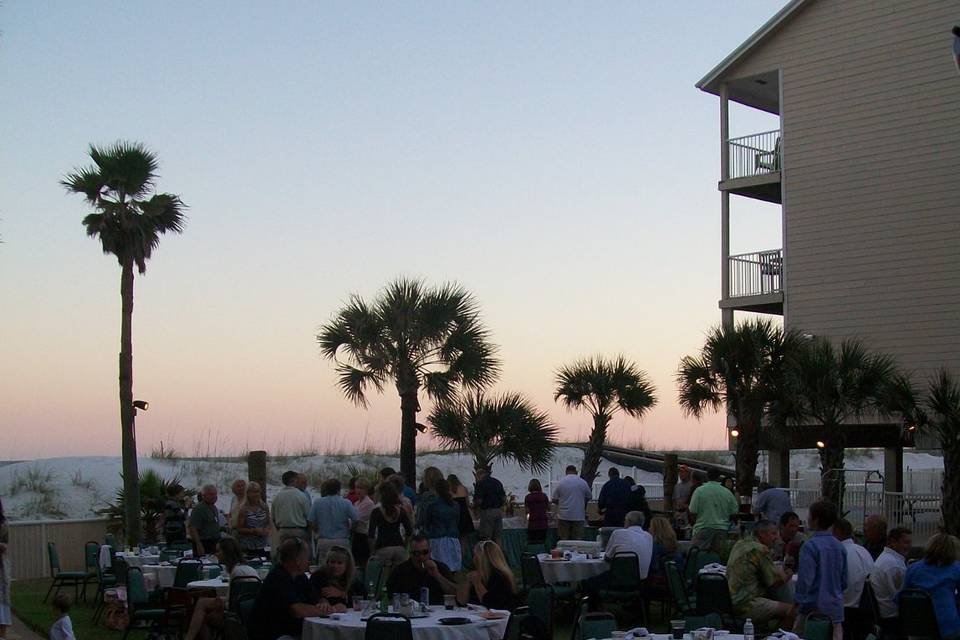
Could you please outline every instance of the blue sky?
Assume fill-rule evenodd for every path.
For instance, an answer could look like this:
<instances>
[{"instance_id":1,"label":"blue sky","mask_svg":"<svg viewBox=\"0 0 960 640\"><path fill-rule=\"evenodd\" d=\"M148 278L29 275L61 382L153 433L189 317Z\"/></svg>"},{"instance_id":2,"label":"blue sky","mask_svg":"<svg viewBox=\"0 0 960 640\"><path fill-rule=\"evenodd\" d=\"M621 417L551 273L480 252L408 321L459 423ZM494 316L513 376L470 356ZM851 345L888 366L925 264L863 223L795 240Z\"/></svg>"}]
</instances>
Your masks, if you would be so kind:
<instances>
[{"instance_id":1,"label":"blue sky","mask_svg":"<svg viewBox=\"0 0 960 640\"><path fill-rule=\"evenodd\" d=\"M160 190L178 193L191 208L184 235L165 238L137 285L134 321L136 394L153 405L137 423L141 451L161 440L189 450L202 433L214 433L230 448L314 441L351 447L363 439L394 446L399 424L398 398L389 394L362 411L337 395L329 364L319 359L313 336L351 291L369 296L398 274L459 282L476 294L505 362L499 390L520 390L553 415L567 437L585 436L590 418L565 412L552 402L552 371L583 355L624 353L649 372L659 389L660 405L642 422L617 420L614 435L659 446L718 446L724 438L720 419L684 420L676 406L672 376L680 357L697 349L707 328L719 320L718 103L693 84L781 7L782 1L557 3L171 2L41 2L9 0L0 7L0 172L0 295L6 304L0 343L0 423L10 435L3 458L119 451L115 366L119 335L119 269L81 229L82 199L65 194L56 181L86 160L86 145L124 139L143 141L161 157ZM779 210L737 201L734 208L733 252L779 247ZM774 119L742 109L735 113L732 135L775 128Z\"/></svg>"}]
</instances>

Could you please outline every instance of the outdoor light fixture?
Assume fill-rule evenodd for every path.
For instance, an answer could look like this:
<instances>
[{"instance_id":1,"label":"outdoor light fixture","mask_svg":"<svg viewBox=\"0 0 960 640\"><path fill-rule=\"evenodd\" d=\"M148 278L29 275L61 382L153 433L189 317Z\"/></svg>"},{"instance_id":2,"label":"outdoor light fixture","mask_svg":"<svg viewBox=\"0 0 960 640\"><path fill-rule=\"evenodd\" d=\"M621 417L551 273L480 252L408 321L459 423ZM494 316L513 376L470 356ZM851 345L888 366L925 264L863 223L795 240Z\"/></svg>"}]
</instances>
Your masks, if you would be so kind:
<instances>
[{"instance_id":1,"label":"outdoor light fixture","mask_svg":"<svg viewBox=\"0 0 960 640\"><path fill-rule=\"evenodd\" d=\"M427 429L426 425L425 425L421 423L416 423L415 426L418 432L422 433L426 433Z\"/></svg>"},{"instance_id":2,"label":"outdoor light fixture","mask_svg":"<svg viewBox=\"0 0 960 640\"><path fill-rule=\"evenodd\" d=\"M734 428L730 430L730 435L735 438L740 436L740 434L738 429Z\"/></svg>"},{"instance_id":3,"label":"outdoor light fixture","mask_svg":"<svg viewBox=\"0 0 960 640\"><path fill-rule=\"evenodd\" d=\"M816 443L816 447L819 449L823 449L826 447L826 443L822 440L818 440Z\"/></svg>"},{"instance_id":4,"label":"outdoor light fixture","mask_svg":"<svg viewBox=\"0 0 960 640\"><path fill-rule=\"evenodd\" d=\"M149 402L140 400L136 400L132 403L135 410L143 410L145 411L149 409Z\"/></svg>"}]
</instances>

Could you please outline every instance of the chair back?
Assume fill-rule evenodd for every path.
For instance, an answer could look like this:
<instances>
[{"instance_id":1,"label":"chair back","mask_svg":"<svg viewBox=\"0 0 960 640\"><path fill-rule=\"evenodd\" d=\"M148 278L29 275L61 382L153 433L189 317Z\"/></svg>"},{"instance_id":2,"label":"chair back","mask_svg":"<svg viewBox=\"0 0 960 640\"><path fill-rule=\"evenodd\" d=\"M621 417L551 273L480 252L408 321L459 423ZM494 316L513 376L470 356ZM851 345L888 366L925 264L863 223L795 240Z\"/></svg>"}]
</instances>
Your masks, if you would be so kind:
<instances>
[{"instance_id":1,"label":"chair back","mask_svg":"<svg viewBox=\"0 0 960 640\"><path fill-rule=\"evenodd\" d=\"M685 631L693 631L700 628L709 627L715 629L725 629L724 624L721 616L715 612L700 616L687 616L684 618L685 622Z\"/></svg>"},{"instance_id":2,"label":"chair back","mask_svg":"<svg viewBox=\"0 0 960 640\"><path fill-rule=\"evenodd\" d=\"M548 585L541 585L532 588L528 591L527 598L527 608L530 616L538 619L542 624L549 638L553 638L554 589Z\"/></svg>"},{"instance_id":3,"label":"chair back","mask_svg":"<svg viewBox=\"0 0 960 640\"><path fill-rule=\"evenodd\" d=\"M383 585L383 564L378 560L370 557L364 570L364 595L367 596L373 592L375 598L379 598L380 592Z\"/></svg>"},{"instance_id":4,"label":"chair back","mask_svg":"<svg viewBox=\"0 0 960 640\"><path fill-rule=\"evenodd\" d=\"M117 582L118 586L126 585L129 568L128 562L123 557L114 557L112 564L112 570Z\"/></svg>"},{"instance_id":5,"label":"chair back","mask_svg":"<svg viewBox=\"0 0 960 640\"><path fill-rule=\"evenodd\" d=\"M149 595L146 588L142 571L140 567L129 567L126 574L127 590L128 603L134 607L141 606L147 604L149 600Z\"/></svg>"},{"instance_id":6,"label":"chair back","mask_svg":"<svg viewBox=\"0 0 960 640\"><path fill-rule=\"evenodd\" d=\"M111 552L115 552L117 548L117 543L116 536L112 533L107 533L105 536L105 544L111 548Z\"/></svg>"},{"instance_id":7,"label":"chair back","mask_svg":"<svg viewBox=\"0 0 960 640\"><path fill-rule=\"evenodd\" d=\"M637 591L641 589L642 579L640 575L638 554L634 552L621 552L610 558L609 580L605 590L616 591Z\"/></svg>"},{"instance_id":8,"label":"chair back","mask_svg":"<svg viewBox=\"0 0 960 640\"><path fill-rule=\"evenodd\" d=\"M255 597L258 595L262 586L262 581L257 576L241 576L230 580L229 593L228 609L235 612L238 599L244 595L251 594Z\"/></svg>"},{"instance_id":9,"label":"chair back","mask_svg":"<svg viewBox=\"0 0 960 640\"><path fill-rule=\"evenodd\" d=\"M182 556L182 552L174 549L167 548L160 550L159 557L159 562L169 562L178 560Z\"/></svg>"},{"instance_id":10,"label":"chair back","mask_svg":"<svg viewBox=\"0 0 960 640\"><path fill-rule=\"evenodd\" d=\"M610 638L612 633L617 627L616 618L612 613L606 612L589 612L581 615L575 623L573 635L573 640L587 640L593 638Z\"/></svg>"},{"instance_id":11,"label":"chair back","mask_svg":"<svg viewBox=\"0 0 960 640\"><path fill-rule=\"evenodd\" d=\"M257 597L257 596L250 593L245 593L237 598L235 603L236 615L238 615L245 627L249 627L251 622L251 617Z\"/></svg>"},{"instance_id":12,"label":"chair back","mask_svg":"<svg viewBox=\"0 0 960 640\"><path fill-rule=\"evenodd\" d=\"M525 554L521 556L521 570L523 585L527 591L535 587L542 586L545 582L539 560L536 555Z\"/></svg>"},{"instance_id":13,"label":"chair back","mask_svg":"<svg viewBox=\"0 0 960 640\"><path fill-rule=\"evenodd\" d=\"M804 640L831 640L833 633L833 624L829 618L823 615L814 613L809 615L805 620L803 632L801 636Z\"/></svg>"},{"instance_id":14,"label":"chair back","mask_svg":"<svg viewBox=\"0 0 960 640\"><path fill-rule=\"evenodd\" d=\"M533 555L535 556L542 553L547 553L547 548L545 543L528 543L525 548L524 554L529 555Z\"/></svg>"},{"instance_id":15,"label":"chair back","mask_svg":"<svg viewBox=\"0 0 960 640\"><path fill-rule=\"evenodd\" d=\"M364 640L413 640L412 627L409 619L399 614L377 613L370 617L367 622Z\"/></svg>"},{"instance_id":16,"label":"chair back","mask_svg":"<svg viewBox=\"0 0 960 640\"><path fill-rule=\"evenodd\" d=\"M713 613L724 615L733 613L733 606L726 577L719 574L701 574L697 576L696 587L696 612L701 615Z\"/></svg>"},{"instance_id":17,"label":"chair back","mask_svg":"<svg viewBox=\"0 0 960 640\"><path fill-rule=\"evenodd\" d=\"M529 610L528 606L521 606L515 608L510 614L508 620L506 630L502 640L520 640L521 636L521 627L524 621L529 615Z\"/></svg>"},{"instance_id":18,"label":"chair back","mask_svg":"<svg viewBox=\"0 0 960 640\"><path fill-rule=\"evenodd\" d=\"M898 594L899 606L899 618L902 629L902 636L913 638L927 638L940 639L940 632L931 597L927 592L920 589L904 589Z\"/></svg>"},{"instance_id":19,"label":"chair back","mask_svg":"<svg viewBox=\"0 0 960 640\"><path fill-rule=\"evenodd\" d=\"M60 563L58 551L55 542L48 542L47 546L49 563L51 576L55 577L60 571Z\"/></svg>"},{"instance_id":20,"label":"chair back","mask_svg":"<svg viewBox=\"0 0 960 640\"><path fill-rule=\"evenodd\" d=\"M188 583L200 580L202 580L203 564L200 560L194 559L181 559L177 564L177 566L174 578L173 586L179 588L186 588Z\"/></svg>"},{"instance_id":21,"label":"chair back","mask_svg":"<svg viewBox=\"0 0 960 640\"><path fill-rule=\"evenodd\" d=\"M681 612L686 613L691 609L685 583L678 566L675 561L667 561L665 564L665 570L669 589Z\"/></svg>"},{"instance_id":22,"label":"chair back","mask_svg":"<svg viewBox=\"0 0 960 640\"><path fill-rule=\"evenodd\" d=\"M700 554L699 546L693 545L688 550L683 567L683 576L687 585L692 585L700 567L697 564L697 558Z\"/></svg>"},{"instance_id":23,"label":"chair back","mask_svg":"<svg viewBox=\"0 0 960 640\"><path fill-rule=\"evenodd\" d=\"M84 552L85 568L88 573L95 573L99 576L99 562L100 544L95 541L89 541L85 543Z\"/></svg>"}]
</instances>

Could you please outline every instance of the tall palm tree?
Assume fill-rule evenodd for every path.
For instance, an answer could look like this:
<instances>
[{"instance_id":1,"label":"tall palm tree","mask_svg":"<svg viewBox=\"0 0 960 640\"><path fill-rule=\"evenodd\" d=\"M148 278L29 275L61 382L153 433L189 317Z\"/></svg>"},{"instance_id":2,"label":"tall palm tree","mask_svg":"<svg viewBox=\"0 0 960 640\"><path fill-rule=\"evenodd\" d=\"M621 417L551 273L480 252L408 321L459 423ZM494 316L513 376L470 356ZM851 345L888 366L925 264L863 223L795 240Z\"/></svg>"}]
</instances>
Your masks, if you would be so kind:
<instances>
[{"instance_id":1,"label":"tall palm tree","mask_svg":"<svg viewBox=\"0 0 960 640\"><path fill-rule=\"evenodd\" d=\"M903 415L911 428L917 428L934 436L939 440L943 454L942 505L942 516L945 531L952 535L960 535L960 509L955 508L960 502L960 379L946 369L940 369L927 383L925 395L920 398L909 377L899 374L895 380L890 409Z\"/></svg>"},{"instance_id":2,"label":"tall palm tree","mask_svg":"<svg viewBox=\"0 0 960 640\"><path fill-rule=\"evenodd\" d=\"M449 284L429 289L420 280L400 278L389 284L371 304L354 295L332 321L322 327L317 337L323 356L336 362L338 385L347 398L360 406L367 406L367 393L372 389L382 393L387 383L393 381L401 400L401 429L400 466L407 483L413 486L416 475L416 413L420 411L419 396L421 389L431 398L442 401L451 399L460 388L482 389L496 380L500 366L488 332L482 325L475 299L458 285Z\"/></svg>"},{"instance_id":3,"label":"tall palm tree","mask_svg":"<svg viewBox=\"0 0 960 640\"><path fill-rule=\"evenodd\" d=\"M82 194L87 203L96 211L85 216L82 221L88 236L99 238L104 253L115 255L121 267L121 333L119 361L119 387L123 480L125 495L125 532L132 545L140 540L140 502L138 490L138 467L134 425L136 412L133 393L132 322L134 295L134 266L141 275L146 272L146 263L159 244L160 237L168 232L181 233L185 220L184 211L186 207L177 195L154 192L158 162L156 155L138 143L118 142L106 147L90 146L89 153L94 165L77 169L60 182L69 192Z\"/></svg>"},{"instance_id":4,"label":"tall palm tree","mask_svg":"<svg viewBox=\"0 0 960 640\"><path fill-rule=\"evenodd\" d=\"M800 344L802 338L797 331L784 331L766 319L754 319L729 327L721 326L711 329L698 356L686 356L681 361L676 378L679 392L679 404L685 413L700 419L709 411L725 410L735 419L739 435L736 441L736 458L737 490L742 497L752 494L759 454L759 441L764 418L769 406L781 397L785 356Z\"/></svg>"},{"instance_id":5,"label":"tall palm tree","mask_svg":"<svg viewBox=\"0 0 960 640\"><path fill-rule=\"evenodd\" d=\"M555 375L556 389L554 399L559 400L568 410L585 409L591 414L594 423L585 452L580 476L591 486L596 476L608 428L614 415L620 411L639 420L656 402L655 389L647 374L622 356L609 360L601 356L595 356L561 367Z\"/></svg>"},{"instance_id":6,"label":"tall palm tree","mask_svg":"<svg viewBox=\"0 0 960 640\"><path fill-rule=\"evenodd\" d=\"M435 405L428 418L433 434L445 448L465 450L473 456L476 469L488 466L496 459L511 460L521 467L535 472L548 470L557 442L557 431L546 414L540 411L518 393L508 393L490 398L479 391Z\"/></svg>"},{"instance_id":7,"label":"tall palm tree","mask_svg":"<svg viewBox=\"0 0 960 640\"><path fill-rule=\"evenodd\" d=\"M793 401L791 422L800 428L813 423L821 425L825 435L819 450L821 465L821 494L838 505L842 505L844 457L846 442L846 432L842 425L867 414L886 412L888 394L898 375L895 363L889 356L870 352L861 341L851 338L843 339L837 347L826 338L817 337L793 353L787 366L786 388Z\"/></svg>"}]
</instances>

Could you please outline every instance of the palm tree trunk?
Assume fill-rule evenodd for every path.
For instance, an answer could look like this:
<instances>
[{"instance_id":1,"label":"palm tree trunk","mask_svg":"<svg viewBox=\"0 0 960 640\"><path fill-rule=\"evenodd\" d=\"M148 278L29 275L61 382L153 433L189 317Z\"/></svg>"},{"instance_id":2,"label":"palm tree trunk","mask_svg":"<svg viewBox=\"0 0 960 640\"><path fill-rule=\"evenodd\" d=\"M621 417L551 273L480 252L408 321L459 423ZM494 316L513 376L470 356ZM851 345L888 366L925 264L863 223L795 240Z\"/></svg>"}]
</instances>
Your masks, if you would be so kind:
<instances>
[{"instance_id":1,"label":"palm tree trunk","mask_svg":"<svg viewBox=\"0 0 960 640\"><path fill-rule=\"evenodd\" d=\"M826 446L820 450L821 470L821 493L824 498L834 503L842 513L843 509L844 469L845 441L838 435L836 435L825 442ZM842 427L835 424L832 428L828 429L828 433L837 434Z\"/></svg>"},{"instance_id":2,"label":"palm tree trunk","mask_svg":"<svg viewBox=\"0 0 960 640\"><path fill-rule=\"evenodd\" d=\"M741 426L740 433L736 443L736 488L738 496L752 496L753 489L759 458L759 433L758 422L753 424Z\"/></svg>"},{"instance_id":3,"label":"palm tree trunk","mask_svg":"<svg viewBox=\"0 0 960 640\"><path fill-rule=\"evenodd\" d=\"M132 319L134 295L134 274L132 261L127 261L123 264L121 276L121 299L122 311L121 334L121 348L119 356L119 392L121 427L122 464L124 491L124 523L128 545L136 545L141 539L139 479L136 442L135 437L135 411L133 403Z\"/></svg>"},{"instance_id":4,"label":"palm tree trunk","mask_svg":"<svg viewBox=\"0 0 960 640\"><path fill-rule=\"evenodd\" d=\"M401 393L401 409L402 415L400 453L400 472L404 477L408 486L416 487L416 416L419 406L416 387L412 390Z\"/></svg>"},{"instance_id":5,"label":"palm tree trunk","mask_svg":"<svg viewBox=\"0 0 960 640\"><path fill-rule=\"evenodd\" d=\"M592 488L593 482L597 475L610 417L603 414L594 415L594 425L584 455L584 459L581 471L581 476Z\"/></svg>"},{"instance_id":6,"label":"palm tree trunk","mask_svg":"<svg viewBox=\"0 0 960 640\"><path fill-rule=\"evenodd\" d=\"M942 515L946 533L956 536L960 535L960 509L955 508L960 498L960 443L954 438L949 441L941 441L943 449L944 463L944 470L942 482Z\"/></svg>"}]
</instances>

